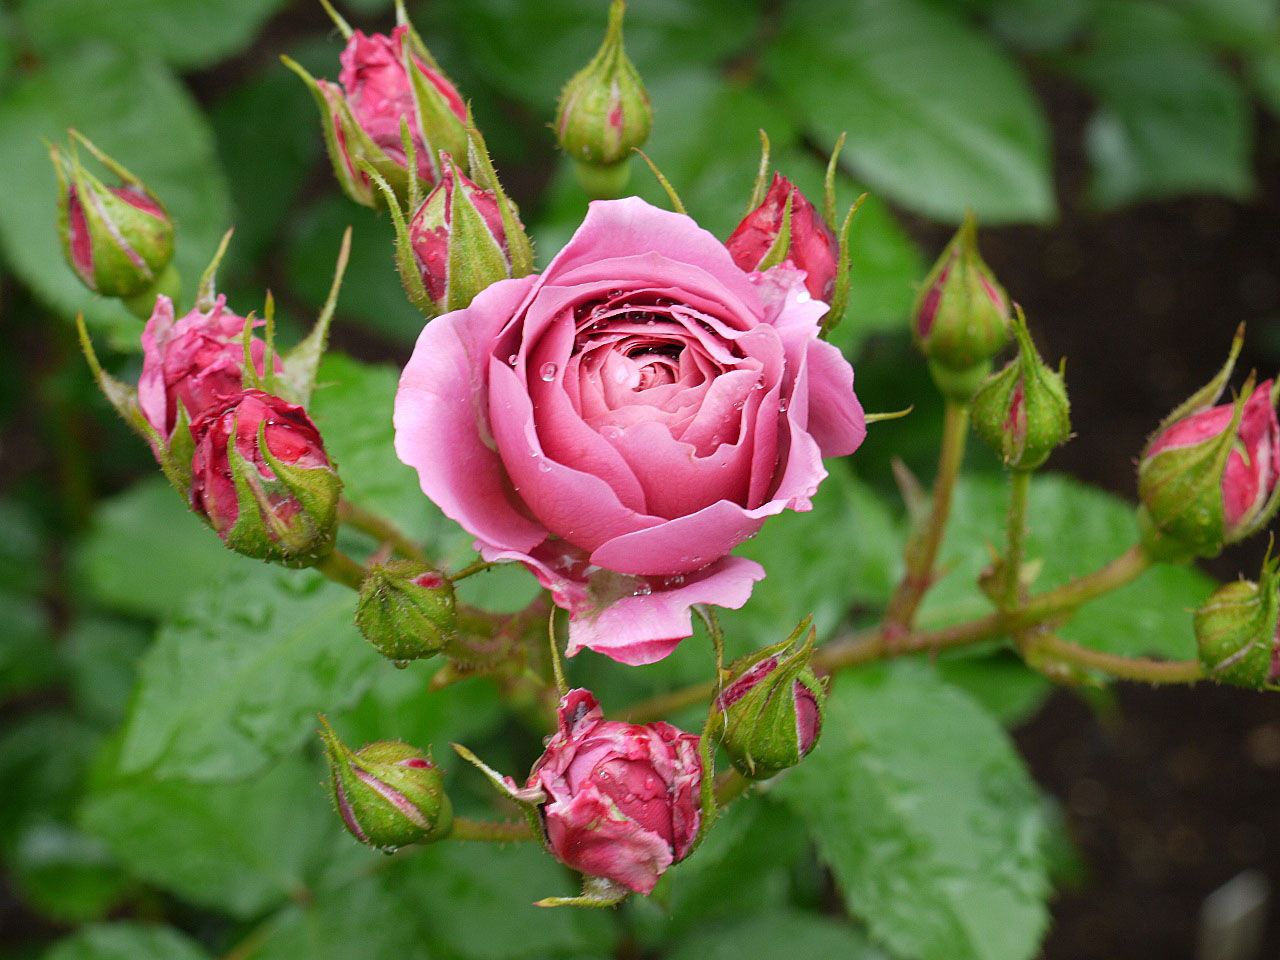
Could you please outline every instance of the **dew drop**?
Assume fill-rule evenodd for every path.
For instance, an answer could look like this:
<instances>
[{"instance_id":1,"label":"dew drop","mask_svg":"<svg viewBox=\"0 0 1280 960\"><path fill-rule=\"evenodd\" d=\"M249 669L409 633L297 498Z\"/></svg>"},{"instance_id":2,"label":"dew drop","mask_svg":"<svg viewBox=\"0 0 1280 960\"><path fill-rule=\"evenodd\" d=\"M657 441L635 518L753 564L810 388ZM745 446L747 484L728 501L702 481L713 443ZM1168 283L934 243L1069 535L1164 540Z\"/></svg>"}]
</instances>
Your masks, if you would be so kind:
<instances>
[{"instance_id":1,"label":"dew drop","mask_svg":"<svg viewBox=\"0 0 1280 960\"><path fill-rule=\"evenodd\" d=\"M400 659L402 660L393 660L392 665L399 670L403 670L409 667L411 661Z\"/></svg>"},{"instance_id":2,"label":"dew drop","mask_svg":"<svg viewBox=\"0 0 1280 960\"><path fill-rule=\"evenodd\" d=\"M667 578L667 585L670 587L679 587L683 585L685 581L685 576L681 574L676 574Z\"/></svg>"},{"instance_id":3,"label":"dew drop","mask_svg":"<svg viewBox=\"0 0 1280 960\"><path fill-rule=\"evenodd\" d=\"M786 413L788 406L787 400L784 398L779 401L778 408L780 413Z\"/></svg>"},{"instance_id":4,"label":"dew drop","mask_svg":"<svg viewBox=\"0 0 1280 960\"><path fill-rule=\"evenodd\" d=\"M517 365L518 361L518 354L513 353L508 357L508 361L509 365L513 367Z\"/></svg>"},{"instance_id":5,"label":"dew drop","mask_svg":"<svg viewBox=\"0 0 1280 960\"><path fill-rule=\"evenodd\" d=\"M797 303L804 303L809 302L812 298L807 290L802 290L795 297Z\"/></svg>"},{"instance_id":6,"label":"dew drop","mask_svg":"<svg viewBox=\"0 0 1280 960\"><path fill-rule=\"evenodd\" d=\"M638 584L632 594L632 596L649 596L652 592L652 587L647 583L643 583Z\"/></svg>"},{"instance_id":7,"label":"dew drop","mask_svg":"<svg viewBox=\"0 0 1280 960\"><path fill-rule=\"evenodd\" d=\"M540 472L546 473L550 472L551 468L550 463L546 460L540 460L538 464L538 468Z\"/></svg>"},{"instance_id":8,"label":"dew drop","mask_svg":"<svg viewBox=\"0 0 1280 960\"><path fill-rule=\"evenodd\" d=\"M736 401L732 404L732 408L737 411L741 411L744 406L744 402L740 400Z\"/></svg>"},{"instance_id":9,"label":"dew drop","mask_svg":"<svg viewBox=\"0 0 1280 960\"><path fill-rule=\"evenodd\" d=\"M619 427L615 425L607 425L602 428L601 433L603 437L610 440L614 440L620 438L624 431Z\"/></svg>"},{"instance_id":10,"label":"dew drop","mask_svg":"<svg viewBox=\"0 0 1280 960\"><path fill-rule=\"evenodd\" d=\"M543 364L540 370L540 377L542 381L547 382L553 381L557 373L558 369L557 365L551 361Z\"/></svg>"},{"instance_id":11,"label":"dew drop","mask_svg":"<svg viewBox=\"0 0 1280 960\"><path fill-rule=\"evenodd\" d=\"M752 390L764 390L764 385L762 381L757 381L753 386Z\"/></svg>"}]
</instances>

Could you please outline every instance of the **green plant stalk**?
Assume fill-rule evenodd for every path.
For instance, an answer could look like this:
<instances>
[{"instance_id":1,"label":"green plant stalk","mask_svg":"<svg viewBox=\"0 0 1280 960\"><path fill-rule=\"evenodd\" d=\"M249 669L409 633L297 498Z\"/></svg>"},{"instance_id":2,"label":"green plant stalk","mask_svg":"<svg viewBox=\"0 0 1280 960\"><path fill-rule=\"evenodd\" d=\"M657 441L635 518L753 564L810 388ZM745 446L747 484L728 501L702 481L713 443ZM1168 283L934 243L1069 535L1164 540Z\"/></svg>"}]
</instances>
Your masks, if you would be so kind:
<instances>
[{"instance_id":1,"label":"green plant stalk","mask_svg":"<svg viewBox=\"0 0 1280 960\"><path fill-rule=\"evenodd\" d=\"M365 567L348 555L336 548L320 562L313 567L329 579L358 591L363 583L367 571Z\"/></svg>"},{"instance_id":2,"label":"green plant stalk","mask_svg":"<svg viewBox=\"0 0 1280 960\"><path fill-rule=\"evenodd\" d=\"M945 628L923 631L896 632L887 621L878 628L843 637L817 650L812 659L814 670L827 674L866 663L897 656L966 646L1032 627L1068 613L1090 600L1128 584L1153 563L1140 546L1136 545L1099 570L1032 598L1027 603L1009 611L997 611L980 618ZM715 682L704 682L636 703L625 712L625 718L632 722L648 722L711 699L716 689Z\"/></svg>"},{"instance_id":3,"label":"green plant stalk","mask_svg":"<svg viewBox=\"0 0 1280 960\"><path fill-rule=\"evenodd\" d=\"M447 839L469 841L492 842L503 843L532 841L534 837L528 823L524 821L484 821L467 818L455 817Z\"/></svg>"},{"instance_id":4,"label":"green plant stalk","mask_svg":"<svg viewBox=\"0 0 1280 960\"><path fill-rule=\"evenodd\" d=\"M430 562L421 547L406 536L389 520L371 511L365 509L344 498L338 504L338 520L370 536L382 544L389 544L405 558L423 562Z\"/></svg>"},{"instance_id":5,"label":"green plant stalk","mask_svg":"<svg viewBox=\"0 0 1280 960\"><path fill-rule=\"evenodd\" d=\"M1077 645L1046 632L1035 637L1029 643L1029 651L1045 655L1053 661L1105 673L1120 679L1157 684L1187 684L1197 682L1205 677L1204 669L1198 660L1165 661L1147 658L1132 658L1108 653Z\"/></svg>"},{"instance_id":6,"label":"green plant stalk","mask_svg":"<svg viewBox=\"0 0 1280 960\"><path fill-rule=\"evenodd\" d=\"M909 629L914 621L915 614L925 594L933 582L936 559L948 522L955 483L963 461L968 432L970 410L967 405L948 400L945 407L942 442L937 473L933 486L930 513L924 525L910 540L905 551L905 571L887 607L885 618L885 626Z\"/></svg>"},{"instance_id":7,"label":"green plant stalk","mask_svg":"<svg viewBox=\"0 0 1280 960\"><path fill-rule=\"evenodd\" d=\"M998 606L1003 610L1012 610L1017 607L1020 597L1020 578L1027 527L1027 512L1031 475L1029 471L1013 470L1010 477L1010 499L1007 518L1007 544L1002 569L1003 574Z\"/></svg>"}]
</instances>

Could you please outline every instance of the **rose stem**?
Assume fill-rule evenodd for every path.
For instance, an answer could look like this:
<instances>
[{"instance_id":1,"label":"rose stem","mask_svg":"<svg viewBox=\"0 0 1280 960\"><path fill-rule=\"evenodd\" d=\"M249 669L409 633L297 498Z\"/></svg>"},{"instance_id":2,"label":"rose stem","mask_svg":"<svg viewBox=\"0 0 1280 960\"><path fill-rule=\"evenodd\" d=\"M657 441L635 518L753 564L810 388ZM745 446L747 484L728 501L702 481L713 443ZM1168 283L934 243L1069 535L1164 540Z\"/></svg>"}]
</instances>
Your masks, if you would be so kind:
<instances>
[{"instance_id":1,"label":"rose stem","mask_svg":"<svg viewBox=\"0 0 1280 960\"><path fill-rule=\"evenodd\" d=\"M1027 510L1031 473L1023 470L1013 470L1010 477L1010 497L1007 519L1007 547L1003 561L1003 579L998 607L1003 610L1012 610L1017 606L1020 590L1020 575L1027 524Z\"/></svg>"},{"instance_id":2,"label":"rose stem","mask_svg":"<svg viewBox=\"0 0 1280 960\"><path fill-rule=\"evenodd\" d=\"M1133 658L1102 652L1066 641L1052 634L1044 633L1031 639L1029 645L1030 651L1046 654L1051 660L1106 673L1121 679L1158 684L1188 684L1203 679L1205 675L1202 665L1196 660L1165 661L1146 658Z\"/></svg>"},{"instance_id":3,"label":"rose stem","mask_svg":"<svg viewBox=\"0 0 1280 960\"><path fill-rule=\"evenodd\" d=\"M349 587L355 590L359 590L367 572L365 567L343 552L335 548L321 561L315 565L315 569L331 580Z\"/></svg>"},{"instance_id":4,"label":"rose stem","mask_svg":"<svg viewBox=\"0 0 1280 960\"><path fill-rule=\"evenodd\" d=\"M496 842L500 843L529 841L534 839L529 823L522 821L510 821L494 822L455 817L448 838L454 840Z\"/></svg>"},{"instance_id":5,"label":"rose stem","mask_svg":"<svg viewBox=\"0 0 1280 960\"><path fill-rule=\"evenodd\" d=\"M406 558L428 563L428 559L421 547L404 535L390 520L355 504L344 498L338 503L338 517L341 522L369 535L381 543L389 544Z\"/></svg>"}]
</instances>

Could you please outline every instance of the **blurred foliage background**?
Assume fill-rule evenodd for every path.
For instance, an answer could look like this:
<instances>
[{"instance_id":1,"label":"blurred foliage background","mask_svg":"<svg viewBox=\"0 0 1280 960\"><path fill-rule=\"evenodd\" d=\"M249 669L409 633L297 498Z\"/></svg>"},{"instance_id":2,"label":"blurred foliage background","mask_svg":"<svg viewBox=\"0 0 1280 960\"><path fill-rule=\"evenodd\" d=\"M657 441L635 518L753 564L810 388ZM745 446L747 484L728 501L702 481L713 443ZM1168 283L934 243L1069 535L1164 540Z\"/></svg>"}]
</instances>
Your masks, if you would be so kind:
<instances>
[{"instance_id":1,"label":"blurred foliage background","mask_svg":"<svg viewBox=\"0 0 1280 960\"><path fill-rule=\"evenodd\" d=\"M69 321L80 310L124 377L136 376L139 321L79 287L54 237L54 181L43 143L76 126L142 177L175 216L187 293L228 224L238 228L220 284L241 314L273 292L285 323L301 330L323 301L342 229L353 223L356 241L333 340L346 357L332 357L315 409L352 491L456 559L468 546L421 498L391 456L389 406L396 373L423 321L403 298L391 261L389 222L342 199L331 179L310 95L277 61L286 52L319 76L336 77L340 39L312 0L0 0L0 682L0 957L99 960L398 957L503 958L885 956L867 935L902 957L1001 960L1032 956L1048 919L1039 904L1051 881L1063 888L1045 957L1190 957L1200 899L1244 867L1276 871L1280 830L1273 803L1280 725L1264 700L1223 691L1057 694L1035 720L1050 685L1002 655L857 676L839 709L863 713L879 740L874 757L829 742L787 790L738 807L659 899L609 916L531 911L529 900L568 888L568 879L535 849L449 845L385 862L350 843L326 805L309 727L316 708L334 711L348 739L400 736L425 744L465 739L506 770L526 764L534 748L480 683L423 698L423 672L388 670L349 627L350 598L306 576L259 569L223 551L162 483L148 455L95 394ZM1080 437L1051 465L1129 496L1133 456L1156 419L1214 369L1238 320L1251 320L1250 358L1270 369L1279 363L1280 9L1274 0L632 0L626 45L648 84L657 117L648 150L703 225L725 237L742 214L766 128L778 167L816 197L826 153L844 130L842 201L871 192L855 223L853 301L837 340L855 362L869 409L917 408L908 420L878 427L850 470L836 470L813 514L780 521L749 548L771 568L748 609L725 619L741 646L773 641L812 608L826 629L875 614L896 576L903 522L890 475L893 455L929 477L939 408L903 333L916 282L965 208L980 216L988 260L1029 314L1047 357L1065 353ZM474 110L545 261L571 233L586 208L546 129L561 83L590 56L603 30L604 0L435 0L409 5L417 26ZM1125 652L1189 653L1188 607L1210 589L1204 573L1165 569L1075 620L1072 639ZM1130 513L1117 499L1052 476L1038 486L1032 542L1051 584L1109 558L1133 537ZM924 610L930 624L981 611L972 582L998 532L1004 494L990 459L975 449L947 549L951 572ZM589 660L574 667L617 704L706 673L692 642L669 662L622 677ZM821 775L867 777L912 756L878 812L822 806ZM832 851L821 817L876 817L886 847ZM390 27L387 0L345 0L343 14L369 32ZM1014 728L1037 777L1062 803L1038 796L991 716ZM894 840L905 830L919 842L923 880L895 870ZM519 602L529 585L514 574L479 587L491 602ZM981 743L984 777L947 766L947 750ZM948 809L905 814L908 796L944 797ZM486 802L481 783L463 780L459 806ZM639 167L633 187L659 204L663 193ZM1235 556L1211 571L1229 577L1253 562Z\"/></svg>"}]
</instances>

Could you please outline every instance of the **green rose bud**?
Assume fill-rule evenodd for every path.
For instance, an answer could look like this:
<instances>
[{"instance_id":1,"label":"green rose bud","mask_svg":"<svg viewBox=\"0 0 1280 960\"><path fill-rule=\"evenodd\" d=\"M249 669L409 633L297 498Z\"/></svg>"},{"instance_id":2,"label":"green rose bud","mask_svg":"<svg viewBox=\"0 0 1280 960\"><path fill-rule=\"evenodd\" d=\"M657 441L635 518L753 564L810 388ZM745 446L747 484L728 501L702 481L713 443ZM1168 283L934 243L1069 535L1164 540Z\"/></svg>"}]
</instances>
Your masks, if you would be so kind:
<instances>
[{"instance_id":1,"label":"green rose bud","mask_svg":"<svg viewBox=\"0 0 1280 960\"><path fill-rule=\"evenodd\" d=\"M1069 405L1062 368L1055 372L1045 364L1031 339L1024 315L1019 308L1013 329L1018 342L1018 356L1002 370L988 378L973 397L973 423L977 432L1002 458L1006 466L1015 470L1034 470L1043 464L1053 450L1069 439L1071 432Z\"/></svg>"},{"instance_id":2,"label":"green rose bud","mask_svg":"<svg viewBox=\"0 0 1280 960\"><path fill-rule=\"evenodd\" d=\"M629 175L630 153L647 141L652 125L652 108L640 75L624 51L622 25L625 9L625 0L612 0L605 39L592 60L567 83L560 97L555 125L559 145L572 160L580 182L589 195L603 199L621 196Z\"/></svg>"},{"instance_id":3,"label":"green rose bud","mask_svg":"<svg viewBox=\"0 0 1280 960\"><path fill-rule=\"evenodd\" d=\"M362 583L355 621L363 636L384 656L396 662L427 658L439 653L454 639L457 623L454 589L449 580L424 564L408 561L393 561L373 567Z\"/></svg>"},{"instance_id":4,"label":"green rose bud","mask_svg":"<svg viewBox=\"0 0 1280 960\"><path fill-rule=\"evenodd\" d=\"M825 691L809 665L815 635L807 619L783 642L738 660L729 668L733 677L715 701L724 718L723 745L733 764L743 775L753 779L766 779L798 763L813 749L821 732ZM806 640L801 644L800 637L807 632Z\"/></svg>"},{"instance_id":5,"label":"green rose bud","mask_svg":"<svg viewBox=\"0 0 1280 960\"><path fill-rule=\"evenodd\" d=\"M1255 689L1280 689L1280 636L1277 632L1277 569L1280 559L1273 558L1269 551L1257 583L1241 580L1221 586L1195 613L1194 622L1200 659L1210 680Z\"/></svg>"},{"instance_id":6,"label":"green rose bud","mask_svg":"<svg viewBox=\"0 0 1280 960\"><path fill-rule=\"evenodd\" d=\"M408 744L397 741L379 741L353 752L340 740L325 718L321 716L321 736L330 766L335 805L349 832L363 844L389 851L411 844L432 842L447 835L452 825L452 808L443 786L441 773L427 754Z\"/></svg>"},{"instance_id":7,"label":"green rose bud","mask_svg":"<svg viewBox=\"0 0 1280 960\"><path fill-rule=\"evenodd\" d=\"M969 214L926 278L913 312L913 337L928 360L935 381L944 395L958 402L967 403L990 369L991 360L1008 344L1011 326L1009 298L979 254L976 241L976 220Z\"/></svg>"}]
</instances>

